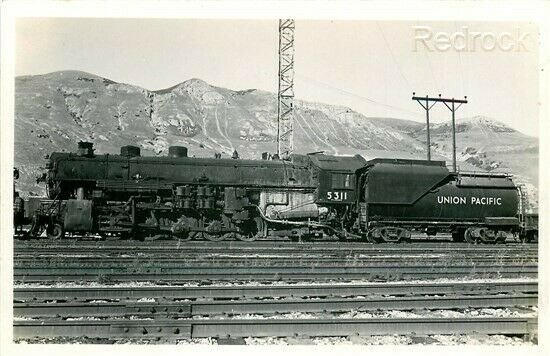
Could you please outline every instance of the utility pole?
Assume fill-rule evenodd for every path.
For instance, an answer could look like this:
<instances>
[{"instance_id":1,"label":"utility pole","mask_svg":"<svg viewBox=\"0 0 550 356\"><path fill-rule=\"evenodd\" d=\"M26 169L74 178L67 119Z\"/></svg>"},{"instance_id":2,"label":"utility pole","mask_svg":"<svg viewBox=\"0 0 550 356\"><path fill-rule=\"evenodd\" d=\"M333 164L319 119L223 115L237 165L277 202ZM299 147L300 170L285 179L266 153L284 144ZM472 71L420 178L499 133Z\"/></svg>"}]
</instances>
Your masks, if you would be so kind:
<instances>
[{"instance_id":1,"label":"utility pole","mask_svg":"<svg viewBox=\"0 0 550 356\"><path fill-rule=\"evenodd\" d=\"M429 97L426 95L425 99L423 100L419 98L415 99L417 97L414 97L415 93L413 91L413 100L415 100L425 109L426 113L426 117L427 139L427 160L431 162L431 153L430 132L429 115L429 111L436 103L435 101L433 104L429 105Z\"/></svg>"},{"instance_id":2,"label":"utility pole","mask_svg":"<svg viewBox=\"0 0 550 356\"><path fill-rule=\"evenodd\" d=\"M279 158L288 158L293 152L293 131L294 109L293 103L294 97L294 37L295 23L293 19L281 19L279 22L279 63L278 104L277 110L278 120L277 151Z\"/></svg>"},{"instance_id":3,"label":"utility pole","mask_svg":"<svg viewBox=\"0 0 550 356\"><path fill-rule=\"evenodd\" d=\"M414 92L413 93L412 101L413 100L417 101L426 111L427 125L427 134L428 156L428 160L432 159L431 158L430 151L430 144L429 121L429 110L438 102L443 102L447 108L451 111L452 115L452 122L453 156L453 172L457 172L456 157L456 136L455 117L455 113L458 108L463 104L468 103L466 95L464 99L446 98L442 98L440 93L437 98L432 98L427 96L423 97L416 96ZM433 104L429 105L430 102L433 102ZM458 106L454 105L458 103Z\"/></svg>"}]
</instances>

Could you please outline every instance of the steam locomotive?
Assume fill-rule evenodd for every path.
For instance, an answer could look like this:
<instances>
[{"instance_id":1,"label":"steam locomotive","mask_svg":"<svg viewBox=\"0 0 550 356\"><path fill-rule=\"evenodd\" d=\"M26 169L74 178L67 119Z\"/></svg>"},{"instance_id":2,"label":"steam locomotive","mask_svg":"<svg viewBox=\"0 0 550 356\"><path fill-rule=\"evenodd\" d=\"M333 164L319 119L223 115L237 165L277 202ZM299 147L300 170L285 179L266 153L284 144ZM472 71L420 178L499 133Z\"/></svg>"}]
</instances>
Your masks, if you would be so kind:
<instances>
[{"instance_id":1,"label":"steam locomotive","mask_svg":"<svg viewBox=\"0 0 550 356\"><path fill-rule=\"evenodd\" d=\"M188 157L187 147L171 146L166 157L143 157L138 146L123 146L119 154L95 154L92 143L80 142L76 153L55 152L50 154L45 179L49 198L40 202L30 234L37 236L45 229L49 238L58 239L69 233L73 235L92 233L141 239L151 236L166 236L182 240L201 239L216 241L231 239L247 241L276 237L307 238L330 235L343 239L359 239L374 242L397 242L409 240L412 232L422 232L430 236L440 233L451 233L455 241L492 243L502 241L511 233L525 237L520 197L510 176L502 174L473 174L449 172L443 161L392 159L376 159L367 161L361 156L334 156L322 154L291 155L289 160L270 159L265 155L257 160Z\"/></svg>"}]
</instances>

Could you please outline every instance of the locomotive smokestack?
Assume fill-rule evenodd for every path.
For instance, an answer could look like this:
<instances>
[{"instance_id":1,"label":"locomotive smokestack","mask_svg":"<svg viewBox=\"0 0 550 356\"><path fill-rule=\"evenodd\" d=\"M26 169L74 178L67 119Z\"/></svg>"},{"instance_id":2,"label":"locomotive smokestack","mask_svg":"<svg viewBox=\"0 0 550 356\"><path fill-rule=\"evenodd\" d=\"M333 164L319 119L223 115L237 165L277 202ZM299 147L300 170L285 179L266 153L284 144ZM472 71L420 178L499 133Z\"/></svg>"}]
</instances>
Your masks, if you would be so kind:
<instances>
[{"instance_id":1,"label":"locomotive smokestack","mask_svg":"<svg viewBox=\"0 0 550 356\"><path fill-rule=\"evenodd\" d=\"M93 157L94 153L92 152L94 151L93 147L93 143L89 142L80 141L78 144L78 148L77 153L79 156L92 157Z\"/></svg>"},{"instance_id":2,"label":"locomotive smokestack","mask_svg":"<svg viewBox=\"0 0 550 356\"><path fill-rule=\"evenodd\" d=\"M174 158L183 158L187 157L188 152L187 147L181 146L170 146L168 152L168 156Z\"/></svg>"}]
</instances>

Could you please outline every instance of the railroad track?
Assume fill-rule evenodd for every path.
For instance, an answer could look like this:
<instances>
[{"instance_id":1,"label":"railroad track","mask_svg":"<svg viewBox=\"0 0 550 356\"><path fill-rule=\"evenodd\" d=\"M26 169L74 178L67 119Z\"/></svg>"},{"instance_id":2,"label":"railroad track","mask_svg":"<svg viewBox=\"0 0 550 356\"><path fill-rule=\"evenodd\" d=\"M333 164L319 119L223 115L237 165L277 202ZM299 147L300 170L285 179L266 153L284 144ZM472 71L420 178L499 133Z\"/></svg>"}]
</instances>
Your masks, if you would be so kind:
<instances>
[{"instance_id":1,"label":"railroad track","mask_svg":"<svg viewBox=\"0 0 550 356\"><path fill-rule=\"evenodd\" d=\"M90 251L47 253L37 251L14 255L14 264L28 265L35 264L47 264L60 265L64 263L69 264L79 261L84 264L90 263L101 264L131 263L137 261L144 263L156 263L160 265L175 264L191 264L195 263L226 264L293 264L300 263L309 265L321 262L328 264L371 263L401 264L417 262L438 264L447 263L456 263L460 261L467 263L497 263L510 264L533 263L539 262L537 254L523 253L502 253L498 254L492 253L467 254L453 253L402 253L398 254L381 252L364 254L360 253L338 254L328 252L324 254L313 252L291 253L249 253L245 252L217 253L206 252L196 253L150 253L146 251L112 252L89 250Z\"/></svg>"},{"instance_id":2,"label":"railroad track","mask_svg":"<svg viewBox=\"0 0 550 356\"><path fill-rule=\"evenodd\" d=\"M168 340L200 337L229 338L273 336L296 337L407 334L448 334L471 333L515 335L536 333L536 317L492 317L431 317L429 313L409 318L392 319L380 316L381 311L451 311L481 308L504 308L534 306L538 302L537 245L476 245L440 243L416 243L396 245L372 245L361 243L317 242L313 243L273 242L248 243L236 242L195 242L191 243L116 241L61 241L49 242L26 241L15 243L14 278L17 286L14 290L14 317L14 330L15 338L57 337L146 338ZM498 278L483 282L428 283L429 278ZM99 284L103 287L51 287L66 282ZM342 314L353 310L361 312L372 311L372 317L359 316L349 319ZM152 287L115 286L127 282L133 284L139 281L160 284ZM531 281L510 283L499 278L528 277ZM306 319L296 319L292 313L314 313ZM29 288L34 282L45 286ZM250 281L259 281L262 285L250 285ZM366 279L385 283L365 283ZM195 283L197 287L177 286ZM297 280L311 283L298 285Z\"/></svg>"},{"instance_id":3,"label":"railroad track","mask_svg":"<svg viewBox=\"0 0 550 356\"><path fill-rule=\"evenodd\" d=\"M115 267L140 265L141 266L159 266L166 267L194 265L222 266L226 265L236 266L243 265L248 266L275 265L314 266L318 265L327 266L379 265L384 264L428 264L434 266L442 266L457 263L467 263L479 265L490 265L501 264L514 265L534 263L538 260L536 256L527 257L523 256L449 256L445 258L438 256L403 256L399 257L393 256L360 256L332 257L302 256L220 256L212 255L183 257L131 256L108 257L88 256L55 256L20 257L15 257L13 266L37 267L84 266L98 266Z\"/></svg>"},{"instance_id":4,"label":"railroad track","mask_svg":"<svg viewBox=\"0 0 550 356\"><path fill-rule=\"evenodd\" d=\"M43 337L87 337L108 338L127 337L178 339L184 339L210 337L222 338L280 336L304 336L308 337L323 336L376 335L407 334L415 333L423 335L438 334L469 334L474 333L512 335L524 335L536 332L537 326L536 318L515 317L511 318L498 318L474 317L472 318L414 318L392 319L384 318L352 319L332 318L292 320L288 319L268 319L180 320L155 319L151 320L18 320L14 322L14 337L19 338L35 338L37 334Z\"/></svg>"},{"instance_id":5,"label":"railroad track","mask_svg":"<svg viewBox=\"0 0 550 356\"><path fill-rule=\"evenodd\" d=\"M157 298L165 300L227 299L244 298L269 298L292 297L296 298L309 297L320 297L379 296L383 295L402 296L409 296L413 293L420 295L443 295L447 294L478 295L482 294L491 295L506 293L519 293L536 294L538 290L538 283L533 281L518 282L500 281L485 282L422 283L414 282L392 282L364 284L330 284L282 285L273 284L253 286L249 285L184 287L174 286L119 287L121 286L99 287L14 287L14 301L19 302L52 301L68 302L73 301L108 300L134 300L146 298Z\"/></svg>"},{"instance_id":6,"label":"railroad track","mask_svg":"<svg viewBox=\"0 0 550 356\"><path fill-rule=\"evenodd\" d=\"M304 242L306 243L264 241L247 243L238 241L230 242L193 242L159 241L140 242L123 240L115 241L80 241L76 240L44 241L38 240L36 241L16 241L14 245L15 254L32 252L38 250L44 253L84 252L92 250L104 250L110 252L117 252L146 251L150 253L163 253L169 251L173 253L205 252L220 253L231 251L259 253L284 252L299 252L308 251L342 253L380 252L411 253L443 252L452 253L477 253L486 252L494 254L505 251L521 253L529 252L536 254L538 245L534 244L478 245L459 243L435 243L431 242L400 244L372 244L352 242Z\"/></svg>"},{"instance_id":7,"label":"railroad track","mask_svg":"<svg viewBox=\"0 0 550 356\"><path fill-rule=\"evenodd\" d=\"M522 307L537 305L537 282L487 282L481 283L464 282L460 283L394 283L322 285L291 285L174 287L170 286L156 287L14 288L14 335L16 339L31 339L50 337L122 339L135 338L166 342L182 339L212 337L220 340L264 336L298 337L406 334L446 334L469 333L516 335L536 333L537 318L528 317L435 317L425 314L407 318L392 319L380 313L400 310L424 313L428 310L456 310L477 308ZM294 312L313 313L304 320L284 316ZM360 313L352 319L346 317L351 310ZM364 320L366 310L375 313Z\"/></svg>"},{"instance_id":8,"label":"railroad track","mask_svg":"<svg viewBox=\"0 0 550 356\"><path fill-rule=\"evenodd\" d=\"M55 303L14 303L14 317L27 319L14 321L14 334L16 338L59 337L138 338L159 338L163 340L211 337L222 339L252 336L290 336L297 337L404 334L445 334L466 333L531 334L536 332L536 318L526 317L471 317L457 318L416 316L409 318L393 319L376 315L367 319L350 319L339 317L335 313L372 311L379 314L384 311L409 310L433 310L532 306L537 304L536 283L502 283L484 284L466 283L459 289L456 284L412 285L371 285L369 292L375 291L389 293L384 296L361 298L344 298L304 299L295 297L278 300L262 300L246 298L235 300L196 300L147 302L123 301L100 303L96 301ZM303 293L314 294L316 290L309 290L305 287L292 286L285 288L264 289L264 294L297 293L293 288ZM307 320L286 318L285 314L294 312L313 313ZM436 292L444 295L389 296L402 293L405 288L416 293ZM346 289L345 293L368 292L354 286L353 291ZM106 297L103 293L112 288L104 288L97 292ZM26 289L25 293L36 296L35 291ZM332 288L331 293L339 289L325 286L325 292ZM469 291L474 295L452 293ZM225 297L230 289L223 287ZM46 293L51 293L49 289L42 288ZM497 294L487 294L488 289ZM245 318L234 318L243 314Z\"/></svg>"},{"instance_id":9,"label":"railroad track","mask_svg":"<svg viewBox=\"0 0 550 356\"><path fill-rule=\"evenodd\" d=\"M187 318L197 316L254 314L282 314L296 312L304 313L319 312L373 311L388 310L412 310L417 309L430 310L439 309L492 308L536 306L539 297L535 294L510 294L512 295L436 296L417 296L390 298L354 298L302 299L264 300L203 301L157 302L113 302L99 303L95 302L47 303L14 303L14 317L25 318L47 318L110 317L119 318L138 317L145 318L149 317L158 318Z\"/></svg>"},{"instance_id":10,"label":"railroad track","mask_svg":"<svg viewBox=\"0 0 550 356\"><path fill-rule=\"evenodd\" d=\"M478 266L474 264L434 266L426 265L409 265L349 266L325 266L321 263L317 266L257 266L253 268L240 266L135 266L53 266L14 266L14 280L21 282L56 281L160 281L243 280L345 280L361 279L372 280L397 280L447 278L458 278L475 276L507 278L524 277L536 278L538 268L536 263L529 264L507 265L500 264Z\"/></svg>"}]
</instances>

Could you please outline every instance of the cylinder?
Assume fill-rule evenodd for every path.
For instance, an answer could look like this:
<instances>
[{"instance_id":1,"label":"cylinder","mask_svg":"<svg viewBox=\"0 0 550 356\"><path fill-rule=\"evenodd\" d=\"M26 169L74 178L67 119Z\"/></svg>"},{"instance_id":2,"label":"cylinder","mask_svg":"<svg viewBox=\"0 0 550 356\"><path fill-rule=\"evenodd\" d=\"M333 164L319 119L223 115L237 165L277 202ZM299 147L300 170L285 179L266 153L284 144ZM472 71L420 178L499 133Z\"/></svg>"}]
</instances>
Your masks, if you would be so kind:
<instances>
[{"instance_id":1,"label":"cylinder","mask_svg":"<svg viewBox=\"0 0 550 356\"><path fill-rule=\"evenodd\" d=\"M121 149L121 156L130 157L139 157L140 155L140 148L136 146L128 145L126 146L122 146Z\"/></svg>"},{"instance_id":2,"label":"cylinder","mask_svg":"<svg viewBox=\"0 0 550 356\"><path fill-rule=\"evenodd\" d=\"M181 146L170 146L168 150L168 156L174 158L182 158L187 157L187 153L188 153L187 147Z\"/></svg>"}]
</instances>

